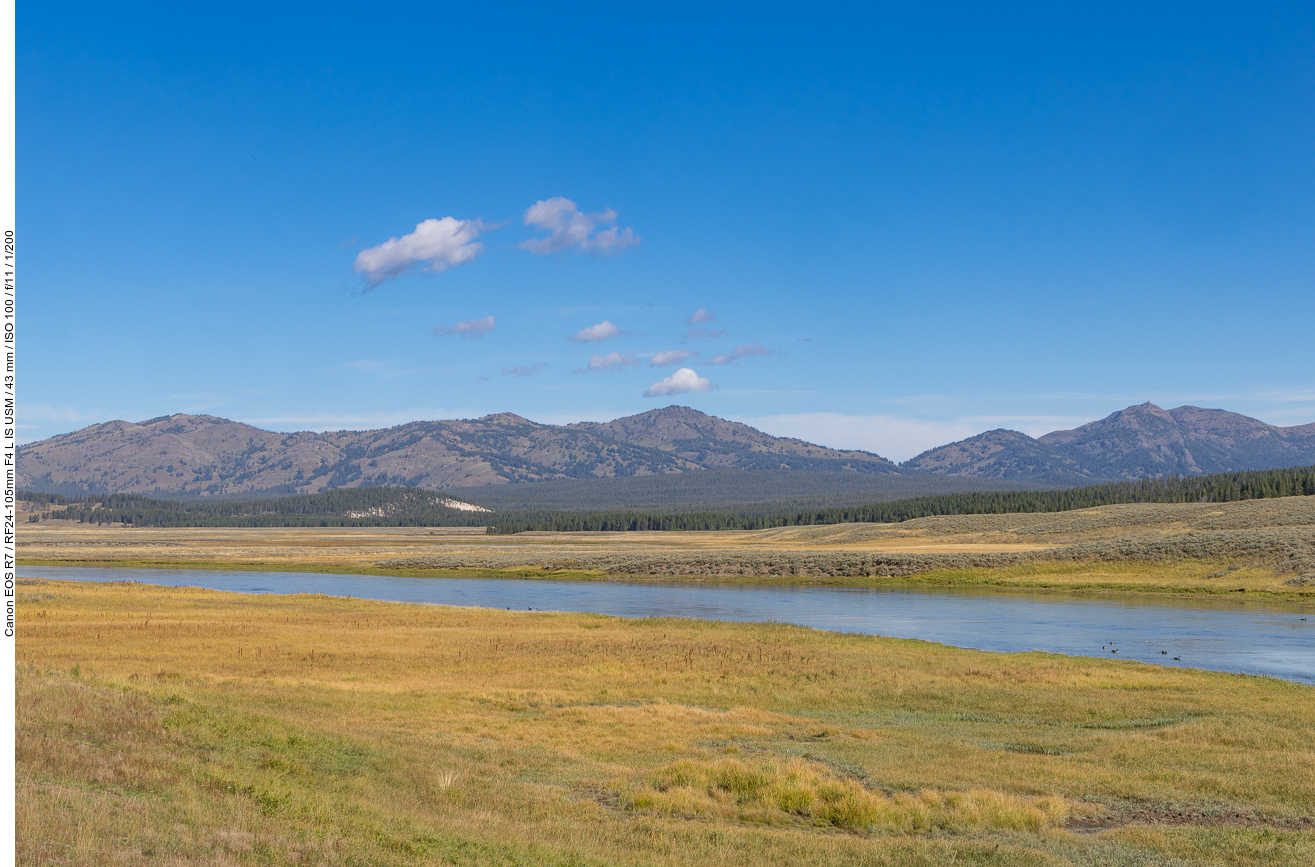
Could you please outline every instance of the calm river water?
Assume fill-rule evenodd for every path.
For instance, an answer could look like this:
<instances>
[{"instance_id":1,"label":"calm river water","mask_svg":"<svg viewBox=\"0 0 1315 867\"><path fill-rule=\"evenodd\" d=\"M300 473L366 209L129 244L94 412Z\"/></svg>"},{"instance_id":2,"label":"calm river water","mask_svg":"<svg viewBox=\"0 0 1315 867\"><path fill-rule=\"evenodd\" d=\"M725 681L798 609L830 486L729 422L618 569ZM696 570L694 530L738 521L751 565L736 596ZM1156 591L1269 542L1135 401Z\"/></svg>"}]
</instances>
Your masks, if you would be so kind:
<instances>
[{"instance_id":1,"label":"calm river water","mask_svg":"<svg viewBox=\"0 0 1315 867\"><path fill-rule=\"evenodd\" d=\"M170 586L192 586L244 593L312 593L398 602L597 613L627 617L661 616L736 621L775 621L828 630L919 639L998 653L1037 650L1073 655L1112 656L1108 648L1118 648L1118 659L1271 676L1315 685L1315 607L1294 604L1245 602L1241 600L1149 598L1110 595L1078 597L981 591L912 591L884 588L829 588L398 577L266 572L35 566L19 568L23 577L96 581L132 581Z\"/></svg>"}]
</instances>

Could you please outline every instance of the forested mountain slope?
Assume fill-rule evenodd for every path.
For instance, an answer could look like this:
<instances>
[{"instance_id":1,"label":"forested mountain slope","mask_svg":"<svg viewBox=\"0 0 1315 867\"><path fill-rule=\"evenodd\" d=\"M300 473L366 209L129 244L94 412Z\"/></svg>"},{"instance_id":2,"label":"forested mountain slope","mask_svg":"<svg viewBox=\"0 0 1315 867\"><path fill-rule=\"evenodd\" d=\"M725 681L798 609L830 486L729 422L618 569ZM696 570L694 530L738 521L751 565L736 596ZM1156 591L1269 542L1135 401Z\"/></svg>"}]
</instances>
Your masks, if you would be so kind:
<instances>
[{"instance_id":1,"label":"forested mountain slope","mask_svg":"<svg viewBox=\"0 0 1315 867\"><path fill-rule=\"evenodd\" d=\"M310 493L342 487L392 484L437 489L570 478L599 478L678 473L711 468L821 470L869 473L899 473L896 465L872 453L834 450L789 439L780 439L682 407L670 407L608 424L545 425L506 412L473 420L415 422L381 430L280 434L209 415L175 415L139 422L112 421L21 447L18 464L20 486L34 490L75 493L80 491L217 495L257 492Z\"/></svg>"},{"instance_id":2,"label":"forested mountain slope","mask_svg":"<svg viewBox=\"0 0 1315 867\"><path fill-rule=\"evenodd\" d=\"M910 477L934 475L1044 486L1064 486L1172 475L1194 475L1315 465L1315 424L1283 428L1223 410L1186 406L1167 411L1147 402L1083 426L1034 438L1016 431L996 430L930 450L899 466L873 453L834 449L774 435L677 405L603 423L539 424L508 412L470 420L414 422L383 430L280 434L210 415L173 415L136 423L112 421L21 447L18 460L18 485L33 490L64 493L111 492L182 495L305 494L345 487L408 485L435 490L566 479L618 479L717 470L879 474ZM795 495L787 483L769 499Z\"/></svg>"},{"instance_id":3,"label":"forested mountain slope","mask_svg":"<svg viewBox=\"0 0 1315 867\"><path fill-rule=\"evenodd\" d=\"M744 424L725 420L684 407L673 406L619 419L606 423L578 423L567 427L636 446L659 449L705 468L728 468L758 470L787 469L817 471L853 471L862 466L866 472L896 471L895 465L868 452L835 450L796 439L775 437Z\"/></svg>"},{"instance_id":4,"label":"forested mountain slope","mask_svg":"<svg viewBox=\"0 0 1315 867\"><path fill-rule=\"evenodd\" d=\"M1172 475L1194 475L1301 466L1315 463L1315 424L1280 428L1236 413L1190 406L1167 410L1146 402L1117 412L1105 418L1070 430L1053 432L1036 439L1016 431L993 431L931 450L903 464L903 468L984 478L1077 484Z\"/></svg>"},{"instance_id":5,"label":"forested mountain slope","mask_svg":"<svg viewBox=\"0 0 1315 867\"><path fill-rule=\"evenodd\" d=\"M998 429L927 451L902 465L906 469L967 477L1077 485L1103 481L1107 478L1094 473L1078 460L1066 454L1063 450L1039 441L1019 431Z\"/></svg>"}]
</instances>

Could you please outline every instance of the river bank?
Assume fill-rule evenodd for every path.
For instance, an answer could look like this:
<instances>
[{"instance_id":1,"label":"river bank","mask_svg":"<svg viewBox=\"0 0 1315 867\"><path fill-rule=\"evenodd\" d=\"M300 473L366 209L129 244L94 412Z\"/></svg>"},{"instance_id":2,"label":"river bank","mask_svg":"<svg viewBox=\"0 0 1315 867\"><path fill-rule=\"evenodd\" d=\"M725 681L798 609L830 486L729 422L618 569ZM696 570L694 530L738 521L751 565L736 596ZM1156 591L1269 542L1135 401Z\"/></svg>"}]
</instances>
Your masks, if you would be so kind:
<instances>
[{"instance_id":1,"label":"river bank","mask_svg":"<svg viewBox=\"0 0 1315 867\"><path fill-rule=\"evenodd\" d=\"M310 596L248 596L206 590L28 580L21 585L19 764L21 841L78 840L86 860L176 858L420 864L444 858L490 864L994 863L999 864L1209 863L1222 850L1233 864L1301 863L1315 857L1315 737L1309 725L1315 690L1285 681L1039 653L991 654L908 640L823 632L792 626L423 606Z\"/></svg>"},{"instance_id":2,"label":"river bank","mask_svg":"<svg viewBox=\"0 0 1315 867\"><path fill-rule=\"evenodd\" d=\"M1107 592L1062 593L972 586L921 585L897 587L822 586L801 584L529 580L506 578L359 575L317 572L60 567L23 567L21 577L106 583L134 582L171 587L193 587L250 594L311 595L398 602L519 610L591 613L632 618L675 617L722 621L776 622L832 631L917 639L994 652L1014 653L1035 650L1073 655L1116 657L1172 667L1186 666L1277 677L1315 685L1315 606L1231 593L1214 597Z\"/></svg>"},{"instance_id":3,"label":"river bank","mask_svg":"<svg viewBox=\"0 0 1315 867\"><path fill-rule=\"evenodd\" d=\"M1099 593L1126 593L1139 595L1231 598L1233 594L1246 594L1248 599L1315 604L1315 584L1292 585L1291 577L1262 566L1230 568L1216 560L1185 560L1166 563L1111 564L1107 563L1038 563L970 569L935 569L902 576L623 574L565 568L538 568L529 565L504 568L392 568L376 565L355 566L293 561L275 563L183 560L140 560L128 559L98 560L21 558L18 566L166 570L231 571L341 574L387 577L450 578L748 586L921 589L942 588L973 588L1024 591L1056 591L1067 595Z\"/></svg>"},{"instance_id":4,"label":"river bank","mask_svg":"<svg viewBox=\"0 0 1315 867\"><path fill-rule=\"evenodd\" d=\"M169 529L102 527L53 521L22 525L18 540L21 565L74 565L323 572L402 576L550 578L556 580L682 581L825 586L973 586L1072 592L1119 592L1215 596L1240 593L1278 600L1315 600L1315 497L1218 504L1115 506L1053 514L947 516L887 525L855 524L754 531L644 533L531 533L492 537L470 528L313 528Z\"/></svg>"}]
</instances>

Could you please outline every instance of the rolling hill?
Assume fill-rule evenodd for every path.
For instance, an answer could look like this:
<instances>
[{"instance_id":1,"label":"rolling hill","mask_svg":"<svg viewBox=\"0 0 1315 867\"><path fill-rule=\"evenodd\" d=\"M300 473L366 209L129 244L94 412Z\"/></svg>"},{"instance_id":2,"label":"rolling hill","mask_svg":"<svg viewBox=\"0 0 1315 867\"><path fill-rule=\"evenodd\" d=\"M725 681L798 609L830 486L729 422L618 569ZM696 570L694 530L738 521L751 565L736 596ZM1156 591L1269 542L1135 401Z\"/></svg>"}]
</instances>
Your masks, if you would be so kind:
<instances>
[{"instance_id":1,"label":"rolling hill","mask_svg":"<svg viewBox=\"0 0 1315 867\"><path fill-rule=\"evenodd\" d=\"M443 489L561 479L590 479L671 474L714 468L749 470L799 470L857 473L900 474L897 465L870 452L833 450L794 439L775 437L683 407L670 407L603 424L545 425L506 412L472 420L415 422L381 430L281 434L209 415L173 415L140 422L112 421L24 446L18 452L19 485L29 490L64 493L99 492L207 495L311 493L345 487L401 485Z\"/></svg>"},{"instance_id":2,"label":"rolling hill","mask_svg":"<svg viewBox=\"0 0 1315 867\"><path fill-rule=\"evenodd\" d=\"M1167 410L1146 402L1071 430L1053 432L1035 439L1017 431L996 430L925 452L900 466L906 469L981 478L1073 484L1174 475L1196 475L1300 466L1315 463L1315 424L1281 428L1232 412L1188 406Z\"/></svg>"},{"instance_id":3,"label":"rolling hill","mask_svg":"<svg viewBox=\"0 0 1315 867\"><path fill-rule=\"evenodd\" d=\"M483 488L531 482L554 482L551 495L492 499L489 506L523 506L551 501L624 503L638 496L646 505L740 501L824 502L831 494L859 497L880 491L887 496L948 492L940 480L963 479L956 489L1074 486L1171 475L1195 475L1315 465L1315 424L1283 428L1223 410L1183 406L1169 411L1146 402L1077 428L1034 438L1016 431L996 430L933 449L899 466L870 452L832 449L796 439L775 437L751 427L676 405L602 423L540 424L508 412L469 420L412 422L383 430L279 433L208 415L172 415L139 422L111 421L20 447L17 482L28 490L61 493L137 493L176 496L216 496L306 494L343 488L406 484L431 490ZM726 475L705 476L697 483L674 483L677 476L710 469ZM871 480L856 485L844 481L858 476Z\"/></svg>"}]
</instances>

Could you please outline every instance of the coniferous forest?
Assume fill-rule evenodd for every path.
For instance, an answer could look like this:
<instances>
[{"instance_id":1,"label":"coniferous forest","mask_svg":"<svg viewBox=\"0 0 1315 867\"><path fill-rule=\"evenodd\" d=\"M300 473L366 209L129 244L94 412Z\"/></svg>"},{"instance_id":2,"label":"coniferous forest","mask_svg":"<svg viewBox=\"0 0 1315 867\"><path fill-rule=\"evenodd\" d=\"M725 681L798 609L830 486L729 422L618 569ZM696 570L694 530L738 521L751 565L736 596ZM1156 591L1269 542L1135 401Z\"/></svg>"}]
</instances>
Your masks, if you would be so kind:
<instances>
[{"instance_id":1,"label":"coniferous forest","mask_svg":"<svg viewBox=\"0 0 1315 867\"><path fill-rule=\"evenodd\" d=\"M940 515L1058 512L1113 504L1221 502L1278 497L1315 495L1315 466L1194 476L1174 476L1054 490L940 494L865 505L790 511L768 504L705 512L566 511L538 510L469 511L446 506L447 496L418 488L390 486L340 489L320 494L253 500L174 500L127 494L72 496L27 492L19 494L33 521L50 520L151 527L486 527L489 534L550 531L745 530L858 522L889 523Z\"/></svg>"}]
</instances>

